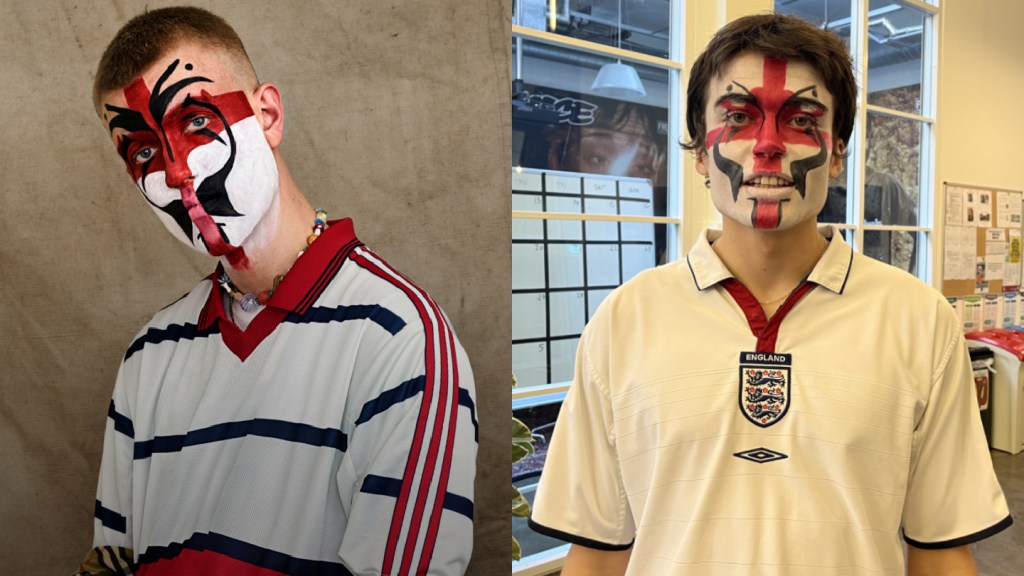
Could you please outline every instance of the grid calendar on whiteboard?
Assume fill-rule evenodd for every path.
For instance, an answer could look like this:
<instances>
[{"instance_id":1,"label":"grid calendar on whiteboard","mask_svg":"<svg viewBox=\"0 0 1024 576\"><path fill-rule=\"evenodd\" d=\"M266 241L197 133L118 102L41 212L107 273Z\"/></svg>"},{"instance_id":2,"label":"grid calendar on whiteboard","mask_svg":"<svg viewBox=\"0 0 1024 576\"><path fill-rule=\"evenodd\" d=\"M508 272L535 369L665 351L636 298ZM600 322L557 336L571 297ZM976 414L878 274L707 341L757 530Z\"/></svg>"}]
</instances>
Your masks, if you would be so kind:
<instances>
[{"instance_id":1,"label":"grid calendar on whiteboard","mask_svg":"<svg viewBox=\"0 0 1024 576\"><path fill-rule=\"evenodd\" d=\"M512 326L513 370L521 386L529 386L570 381L573 376L576 348L583 328L604 298L615 288L641 271L656 265L655 224L647 222L624 222L585 220L512 218ZM516 169L512 176L512 210L517 211L634 216L653 216L653 188L650 180L540 170Z\"/></svg>"}]
</instances>

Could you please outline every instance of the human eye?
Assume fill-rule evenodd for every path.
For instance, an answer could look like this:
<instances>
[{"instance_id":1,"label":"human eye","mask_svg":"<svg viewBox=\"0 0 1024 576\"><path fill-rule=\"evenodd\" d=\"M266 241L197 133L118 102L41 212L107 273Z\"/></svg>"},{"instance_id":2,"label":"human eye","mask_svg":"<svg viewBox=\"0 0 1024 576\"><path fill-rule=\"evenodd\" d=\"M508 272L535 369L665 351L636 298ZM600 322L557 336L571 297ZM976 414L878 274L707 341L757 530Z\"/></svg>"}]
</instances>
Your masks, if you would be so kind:
<instances>
[{"instance_id":1,"label":"human eye","mask_svg":"<svg viewBox=\"0 0 1024 576\"><path fill-rule=\"evenodd\" d=\"M808 129L817 125L816 118L810 115L805 115L801 114L793 117L790 122L793 127L800 129Z\"/></svg>"},{"instance_id":2,"label":"human eye","mask_svg":"<svg viewBox=\"0 0 1024 576\"><path fill-rule=\"evenodd\" d=\"M735 126L742 126L750 123L751 117L747 112L740 110L731 110L726 112L725 116L725 120L727 124Z\"/></svg>"},{"instance_id":3,"label":"human eye","mask_svg":"<svg viewBox=\"0 0 1024 576\"><path fill-rule=\"evenodd\" d=\"M209 122L209 118L202 116L195 116L188 121L185 129L189 132L196 132L206 127Z\"/></svg>"},{"instance_id":4,"label":"human eye","mask_svg":"<svg viewBox=\"0 0 1024 576\"><path fill-rule=\"evenodd\" d=\"M136 164L144 164L150 160L155 156L156 152L156 147L146 147L138 151L133 154L132 158Z\"/></svg>"}]
</instances>

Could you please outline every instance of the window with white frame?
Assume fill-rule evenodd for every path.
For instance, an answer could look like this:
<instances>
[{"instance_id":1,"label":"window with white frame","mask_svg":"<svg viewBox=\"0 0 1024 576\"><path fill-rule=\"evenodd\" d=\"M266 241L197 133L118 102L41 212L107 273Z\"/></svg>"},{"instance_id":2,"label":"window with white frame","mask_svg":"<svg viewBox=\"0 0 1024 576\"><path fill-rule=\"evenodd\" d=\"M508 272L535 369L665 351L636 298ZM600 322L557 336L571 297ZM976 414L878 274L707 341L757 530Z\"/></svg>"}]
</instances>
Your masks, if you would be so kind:
<instances>
[{"instance_id":1,"label":"window with white frame","mask_svg":"<svg viewBox=\"0 0 1024 576\"><path fill-rule=\"evenodd\" d=\"M608 293L641 271L678 258L679 202L680 48L681 0L517 0L513 6L512 229L513 371L519 383L513 390L513 414L532 430L537 453L513 465L513 482L531 503L560 406L573 375L576 349L583 327ZM523 561L513 563L514 574L545 574L557 569L566 544L531 531L524 519L514 518L513 533L523 548Z\"/></svg>"},{"instance_id":2,"label":"window with white frame","mask_svg":"<svg viewBox=\"0 0 1024 576\"><path fill-rule=\"evenodd\" d=\"M939 10L935 3L912 0L775 0L776 12L795 15L840 34L849 43L860 88L857 121L843 172L830 183L830 195L818 221L838 224L858 251L913 273L928 283L931 279L931 244L933 219L935 104L936 26Z\"/></svg>"}]
</instances>

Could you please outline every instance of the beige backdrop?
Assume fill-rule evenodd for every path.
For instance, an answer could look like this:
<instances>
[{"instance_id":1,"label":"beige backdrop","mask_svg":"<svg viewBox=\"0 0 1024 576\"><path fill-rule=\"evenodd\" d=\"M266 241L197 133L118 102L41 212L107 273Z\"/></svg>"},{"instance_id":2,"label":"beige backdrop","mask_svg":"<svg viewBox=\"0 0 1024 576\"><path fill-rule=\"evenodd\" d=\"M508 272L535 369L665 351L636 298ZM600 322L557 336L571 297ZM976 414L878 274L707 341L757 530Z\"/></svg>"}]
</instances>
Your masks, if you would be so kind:
<instances>
[{"instance_id":1,"label":"beige backdrop","mask_svg":"<svg viewBox=\"0 0 1024 576\"><path fill-rule=\"evenodd\" d=\"M196 1L232 22L245 42L261 79L280 85L286 108L285 156L298 183L314 205L325 207L332 217L352 216L362 240L430 292L448 313L470 357L476 377L481 434L476 496L476 546L470 574L489 576L509 571L508 537L510 320L509 180L508 153L510 142L509 69L511 0L351 1L258 1ZM55 575L70 573L90 544L96 481L105 416L117 366L129 341L154 311L186 292L214 264L179 244L162 227L132 185L91 109L90 90L96 62L116 28L144 8L174 4L164 1L0 0L0 101L7 107L0 125L0 461L0 574Z\"/></svg>"}]
</instances>

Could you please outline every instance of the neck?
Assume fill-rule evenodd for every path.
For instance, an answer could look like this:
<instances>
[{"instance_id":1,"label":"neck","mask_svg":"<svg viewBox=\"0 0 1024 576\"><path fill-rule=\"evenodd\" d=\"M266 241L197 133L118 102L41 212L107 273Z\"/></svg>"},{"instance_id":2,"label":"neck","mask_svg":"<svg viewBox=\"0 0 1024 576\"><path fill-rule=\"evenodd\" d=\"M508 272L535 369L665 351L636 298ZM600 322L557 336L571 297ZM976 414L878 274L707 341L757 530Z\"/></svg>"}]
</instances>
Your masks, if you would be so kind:
<instances>
[{"instance_id":1,"label":"neck","mask_svg":"<svg viewBox=\"0 0 1024 576\"><path fill-rule=\"evenodd\" d=\"M802 280L807 277L818 261L827 246L827 241L817 230L816 222L809 220L789 229L778 231L763 231L740 225L724 218L722 235L713 245L715 251L732 274L750 290L760 302L771 301L787 294Z\"/></svg>"},{"instance_id":2,"label":"neck","mask_svg":"<svg viewBox=\"0 0 1024 576\"><path fill-rule=\"evenodd\" d=\"M256 293L272 288L276 276L287 272L295 261L299 252L306 247L315 217L315 211L294 183L283 162L278 159L278 167L280 182L279 194L265 217L259 222L242 247L246 257L242 263L228 257L221 257L225 270L239 291Z\"/></svg>"}]
</instances>

